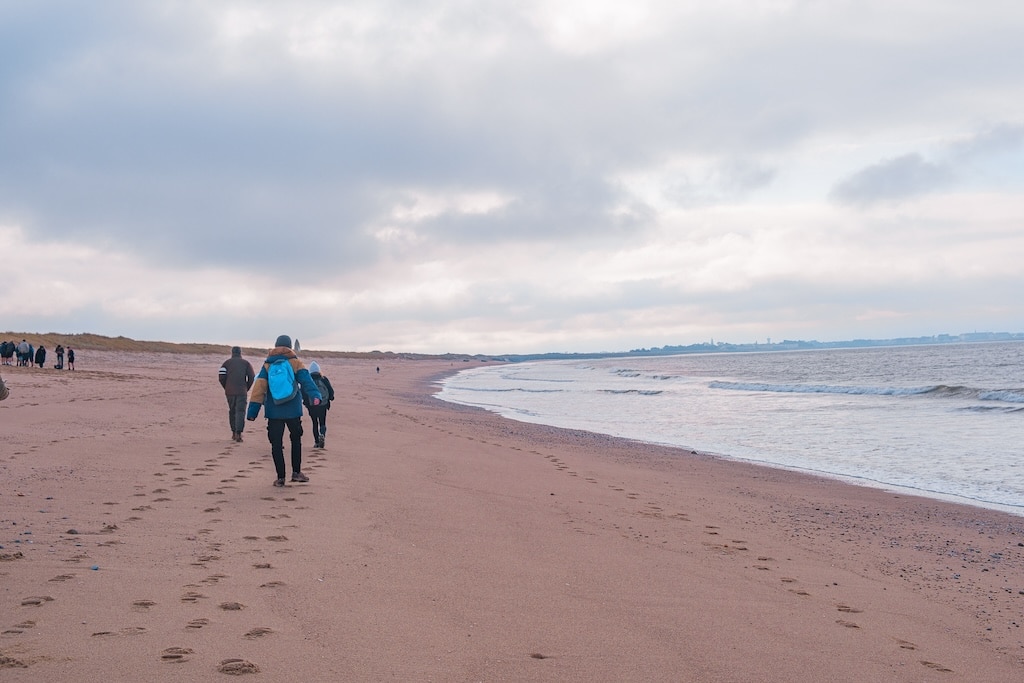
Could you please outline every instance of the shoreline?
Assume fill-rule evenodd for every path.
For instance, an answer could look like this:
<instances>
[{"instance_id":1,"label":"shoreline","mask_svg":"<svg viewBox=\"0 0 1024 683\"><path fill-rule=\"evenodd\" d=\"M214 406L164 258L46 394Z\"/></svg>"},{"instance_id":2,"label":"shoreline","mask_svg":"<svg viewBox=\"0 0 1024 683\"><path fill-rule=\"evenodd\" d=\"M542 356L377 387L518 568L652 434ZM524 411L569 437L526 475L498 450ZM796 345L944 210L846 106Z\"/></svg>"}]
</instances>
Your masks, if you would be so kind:
<instances>
[{"instance_id":1,"label":"shoreline","mask_svg":"<svg viewBox=\"0 0 1024 683\"><path fill-rule=\"evenodd\" d=\"M836 471L775 461L768 455L762 458L738 455L729 451L726 445L723 450L713 450L693 446L684 442L648 440L641 436L630 435L619 437L638 444L661 446L675 450L684 455L697 454L779 470L825 478L855 486L871 488L891 493L913 496L986 510L1000 512L1024 518L1024 500L1016 505L1005 502L927 487L927 480L918 478L923 485L899 484L852 472ZM526 424L542 424L571 431L579 429L587 432L588 427L565 426L581 421L577 415L548 411L545 415L552 420L547 422L543 417L536 420L519 419L517 409L524 410L533 418L537 415L528 411L529 404L516 404L506 405L499 402L492 407L483 404L461 403L456 400L438 399L453 405L480 409L505 419ZM476 368L464 368L453 371L452 375L472 370ZM842 464L836 461L826 464L842 470ZM592 432L614 436L600 431ZM457 387L454 394L461 395ZM553 424L561 420L563 425ZM471 392L470 400L476 395Z\"/></svg>"},{"instance_id":2,"label":"shoreline","mask_svg":"<svg viewBox=\"0 0 1024 683\"><path fill-rule=\"evenodd\" d=\"M244 444L230 443L223 395L215 378L221 356L114 354L80 358L78 372L13 372L12 397L0 405L8 445L0 472L9 485L0 494L0 603L0 663L8 680L222 680L226 667L250 664L272 681L291 676L319 680L846 680L1009 681L1024 667L1024 523L1012 514L859 486L811 475L592 433L512 421L484 410L441 401L433 395L439 377L459 369L447 361L372 361L317 358L337 390L325 451L304 450L311 483L275 490L262 420L248 424Z\"/></svg>"}]
</instances>

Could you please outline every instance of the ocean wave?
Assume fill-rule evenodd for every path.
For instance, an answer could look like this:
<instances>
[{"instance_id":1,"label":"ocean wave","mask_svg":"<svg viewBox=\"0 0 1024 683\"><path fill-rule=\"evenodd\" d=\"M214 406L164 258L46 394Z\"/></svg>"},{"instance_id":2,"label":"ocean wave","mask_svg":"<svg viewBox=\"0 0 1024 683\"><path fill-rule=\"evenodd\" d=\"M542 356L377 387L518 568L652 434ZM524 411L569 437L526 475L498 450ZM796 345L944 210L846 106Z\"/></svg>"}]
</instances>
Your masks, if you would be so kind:
<instances>
[{"instance_id":1,"label":"ocean wave","mask_svg":"<svg viewBox=\"0 0 1024 683\"><path fill-rule=\"evenodd\" d=\"M713 381L707 386L718 389L759 392L782 393L834 394L888 396L925 396L937 398L948 398L971 399L1012 403L1024 403L1024 389L983 389L954 385L934 385L915 387L881 387L819 384L783 384L756 382Z\"/></svg>"},{"instance_id":2,"label":"ocean wave","mask_svg":"<svg viewBox=\"0 0 1024 683\"><path fill-rule=\"evenodd\" d=\"M520 387L507 387L503 388L489 387L474 387L453 385L449 388L454 391L460 391L482 393L536 393L540 394L547 393L564 393L564 389L528 389Z\"/></svg>"},{"instance_id":3,"label":"ocean wave","mask_svg":"<svg viewBox=\"0 0 1024 683\"><path fill-rule=\"evenodd\" d=\"M662 394L663 390L649 390L627 389L618 390L614 389L603 389L598 391L600 393L622 395L633 394L647 396L653 396Z\"/></svg>"}]
</instances>

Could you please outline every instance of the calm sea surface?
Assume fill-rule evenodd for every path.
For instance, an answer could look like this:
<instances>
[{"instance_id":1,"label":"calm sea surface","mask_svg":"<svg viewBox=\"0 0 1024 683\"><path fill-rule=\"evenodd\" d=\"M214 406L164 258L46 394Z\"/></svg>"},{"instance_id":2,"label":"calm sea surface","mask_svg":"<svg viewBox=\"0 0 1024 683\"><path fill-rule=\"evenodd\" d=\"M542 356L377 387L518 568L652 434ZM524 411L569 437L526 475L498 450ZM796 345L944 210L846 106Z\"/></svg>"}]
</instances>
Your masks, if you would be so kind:
<instances>
[{"instance_id":1,"label":"calm sea surface","mask_svg":"<svg viewBox=\"0 0 1024 683\"><path fill-rule=\"evenodd\" d=\"M714 453L722 456L815 473L1024 515L1024 343L1012 342L814 351L712 354L577 361L547 361L474 368L445 379L438 397L449 402L485 408L511 419L589 431Z\"/></svg>"}]
</instances>

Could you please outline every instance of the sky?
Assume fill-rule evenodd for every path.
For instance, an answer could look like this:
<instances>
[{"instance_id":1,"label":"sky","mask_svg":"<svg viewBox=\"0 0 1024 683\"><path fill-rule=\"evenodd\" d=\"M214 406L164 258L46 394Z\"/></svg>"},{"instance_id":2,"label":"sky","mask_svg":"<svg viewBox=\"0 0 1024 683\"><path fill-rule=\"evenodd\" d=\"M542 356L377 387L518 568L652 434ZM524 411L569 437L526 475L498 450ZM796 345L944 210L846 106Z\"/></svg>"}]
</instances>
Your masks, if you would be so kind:
<instances>
[{"instance_id":1,"label":"sky","mask_svg":"<svg viewBox=\"0 0 1024 683\"><path fill-rule=\"evenodd\" d=\"M308 349L480 354L614 351L711 341L745 343L799 339L824 341L1024 330L1024 8L1018 0L753 0L604 2L597 0L144 1L0 0L0 324L0 330L121 335L136 339L268 346L287 333Z\"/></svg>"}]
</instances>

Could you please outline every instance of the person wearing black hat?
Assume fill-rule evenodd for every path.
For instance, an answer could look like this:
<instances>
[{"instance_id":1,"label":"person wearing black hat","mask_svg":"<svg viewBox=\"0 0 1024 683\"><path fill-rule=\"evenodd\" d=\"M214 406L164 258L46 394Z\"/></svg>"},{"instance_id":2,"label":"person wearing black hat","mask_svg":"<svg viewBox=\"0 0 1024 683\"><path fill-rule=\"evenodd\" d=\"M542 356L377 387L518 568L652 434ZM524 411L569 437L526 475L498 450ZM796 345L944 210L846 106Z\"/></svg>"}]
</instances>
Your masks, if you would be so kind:
<instances>
[{"instance_id":1,"label":"person wearing black hat","mask_svg":"<svg viewBox=\"0 0 1024 683\"><path fill-rule=\"evenodd\" d=\"M303 405L303 395L308 396L312 405L318 406L323 399L309 372L291 348L291 338L287 335L280 335L276 341L253 384L246 418L252 422L258 417L261 407L265 407L268 436L277 475L274 486L281 487L285 485L286 468L284 459L283 440L285 428L289 432L291 447L292 482L309 482L308 478L301 470L301 448Z\"/></svg>"},{"instance_id":2,"label":"person wearing black hat","mask_svg":"<svg viewBox=\"0 0 1024 683\"><path fill-rule=\"evenodd\" d=\"M252 365L246 360L242 358L241 348L235 345L231 350L231 357L223 363L219 370L219 381L224 389L229 409L229 424L232 430L232 440L241 443L245 422L248 392L254 382L255 376Z\"/></svg>"}]
</instances>

